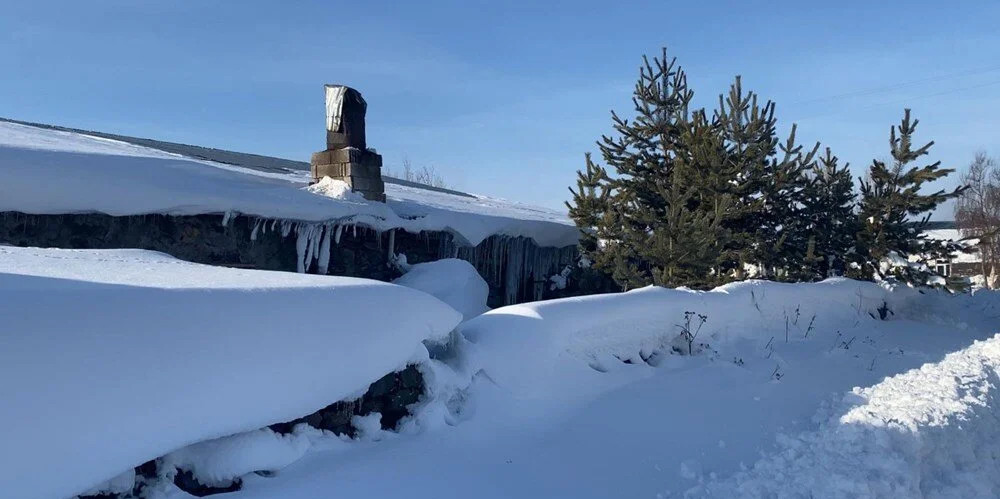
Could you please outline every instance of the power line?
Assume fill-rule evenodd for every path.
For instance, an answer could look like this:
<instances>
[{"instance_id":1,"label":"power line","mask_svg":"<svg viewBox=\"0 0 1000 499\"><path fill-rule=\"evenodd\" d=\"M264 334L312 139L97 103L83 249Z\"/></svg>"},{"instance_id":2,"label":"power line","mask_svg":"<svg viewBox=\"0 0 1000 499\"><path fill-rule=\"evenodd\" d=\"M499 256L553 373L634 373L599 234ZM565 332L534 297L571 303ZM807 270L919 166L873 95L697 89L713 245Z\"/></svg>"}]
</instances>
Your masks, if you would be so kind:
<instances>
[{"instance_id":1,"label":"power line","mask_svg":"<svg viewBox=\"0 0 1000 499\"><path fill-rule=\"evenodd\" d=\"M851 111L866 111L875 109L894 104L903 104L922 99L972 90L1000 84L1000 80L995 80L989 82L926 94L893 101L887 101L858 108L851 109ZM792 121L797 122L805 120L839 114L845 111L845 109L839 109L834 111L802 117Z\"/></svg>"},{"instance_id":2,"label":"power line","mask_svg":"<svg viewBox=\"0 0 1000 499\"><path fill-rule=\"evenodd\" d=\"M893 91L906 87L955 78L982 74L1000 70L1000 65L963 71L902 82L866 89L853 91L840 94L797 101L789 105L800 105L854 97L864 96Z\"/></svg>"}]
</instances>

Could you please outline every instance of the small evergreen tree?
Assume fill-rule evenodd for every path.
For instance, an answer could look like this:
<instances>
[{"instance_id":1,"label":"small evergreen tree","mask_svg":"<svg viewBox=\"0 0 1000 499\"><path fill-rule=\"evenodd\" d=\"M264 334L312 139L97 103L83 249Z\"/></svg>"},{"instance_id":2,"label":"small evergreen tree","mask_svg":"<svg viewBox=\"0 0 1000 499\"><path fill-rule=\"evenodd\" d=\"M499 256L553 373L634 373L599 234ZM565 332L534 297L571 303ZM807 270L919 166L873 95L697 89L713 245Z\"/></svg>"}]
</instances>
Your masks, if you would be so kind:
<instances>
[{"instance_id":1,"label":"small evergreen tree","mask_svg":"<svg viewBox=\"0 0 1000 499\"><path fill-rule=\"evenodd\" d=\"M580 243L581 255L592 261L596 259L598 255L599 243L598 232L601 228L601 222L605 214L609 211L608 198L610 193L607 187L608 178L606 170L592 162L590 153L585 153L586 166L584 171L578 171L577 190L569 188L572 195L572 202L565 202L568 209L569 215L581 230Z\"/></svg>"},{"instance_id":2,"label":"small evergreen tree","mask_svg":"<svg viewBox=\"0 0 1000 499\"><path fill-rule=\"evenodd\" d=\"M869 170L867 179L861 179L861 199L859 211L860 228L857 238L856 264L850 275L864 279L881 279L896 280L916 285L933 284L931 272L925 266L908 264L911 256L927 259L940 258L955 249L927 239L921 234L932 212L942 202L959 196L965 188L959 187L950 191L938 190L928 194L919 193L925 184L941 179L955 170L942 169L939 162L923 166L910 166L913 162L928 153L933 141L914 150L911 139L919 120L911 120L910 110L906 109L899 127L892 126L890 136L891 166L875 159Z\"/></svg>"}]
</instances>

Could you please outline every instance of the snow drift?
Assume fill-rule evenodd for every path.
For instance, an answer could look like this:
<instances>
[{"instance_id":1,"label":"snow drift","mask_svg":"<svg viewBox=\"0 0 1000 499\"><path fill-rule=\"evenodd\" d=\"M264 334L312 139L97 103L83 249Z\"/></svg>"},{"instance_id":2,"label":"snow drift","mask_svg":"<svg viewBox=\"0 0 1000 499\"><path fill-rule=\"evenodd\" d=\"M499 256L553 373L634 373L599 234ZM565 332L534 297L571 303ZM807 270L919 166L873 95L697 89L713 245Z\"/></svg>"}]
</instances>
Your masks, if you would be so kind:
<instances>
[{"instance_id":1,"label":"snow drift","mask_svg":"<svg viewBox=\"0 0 1000 499\"><path fill-rule=\"evenodd\" d=\"M5 496L23 499L64 499L119 475L141 463L193 443L260 428L306 415L335 401L357 395L379 377L402 367L422 349L421 341L445 337L461 319L461 315L429 295L405 287L361 279L231 269L191 264L157 253L134 250L82 251L0 247L0 443L0 487Z\"/></svg>"},{"instance_id":2,"label":"snow drift","mask_svg":"<svg viewBox=\"0 0 1000 499\"><path fill-rule=\"evenodd\" d=\"M458 259L443 259L438 261L409 265L404 275L392 281L396 284L420 290L434 296L463 314L466 321L488 310L487 303L490 288L474 267L468 262Z\"/></svg>"},{"instance_id":3,"label":"snow drift","mask_svg":"<svg viewBox=\"0 0 1000 499\"><path fill-rule=\"evenodd\" d=\"M691 347L706 343L716 348L731 346L740 339L761 343L785 339L762 335L762 331L787 331L794 341L808 334L807 329L842 329L841 324L876 314L879 307L891 300L897 309L906 307L905 297L914 294L903 290L893 294L874 284L841 279L834 279L815 284L782 284L763 281L749 281L727 285L708 292L648 287L624 293L595 295L513 305L493 310L463 325L460 331L475 345L474 354L488 374L499 383L512 387L519 396L546 399L563 396L572 397L581 394L574 387L584 378L589 386L596 388L615 380L615 375L606 375L610 368L624 362L636 364L654 363L672 353L686 353L688 345L681 337L686 326L694 336ZM511 363L508 359L517 357L519 362ZM705 315L702 325L698 315Z\"/></svg>"},{"instance_id":4,"label":"snow drift","mask_svg":"<svg viewBox=\"0 0 1000 499\"><path fill-rule=\"evenodd\" d=\"M914 497L997 497L1000 492L1000 381L1000 339L999 335L947 356L941 361L887 379L869 388L855 388L840 401L840 409L816 431L780 438L778 451L758 462L750 471L739 473L733 478L688 491L689 497L885 498Z\"/></svg>"},{"instance_id":5,"label":"snow drift","mask_svg":"<svg viewBox=\"0 0 1000 499\"><path fill-rule=\"evenodd\" d=\"M1000 294L958 295L902 289L890 290L868 283L834 280L816 284L739 283L706 292L649 288L626 293L573 298L499 308L464 323L445 351L435 348L424 366L429 397L397 434L384 434L379 442L341 442L333 452L310 452L272 477L246 476L239 497L246 499L301 499L321 497L333 490L346 497L392 497L403 487L414 498L574 497L578 498L694 496L735 497L755 491L753 479L760 476L762 497L795 496L802 482L778 473L782 465L747 468L765 456L803 457L803 464L789 468L805 475L807 466L820 461L836 477L918 498L906 487L892 487L904 469L921 481L923 496L948 495L950 487L969 477L965 496L991 494L979 475L990 472L993 437L970 417L986 423L995 407L986 387L992 375L975 361L951 363L944 376L899 376L900 382L881 396L881 381L929 363L935 367L948 352L962 351L995 333ZM178 454L208 475L229 476L261 466L277 467L299 456L301 439L278 438L264 430L191 448ZM822 424L852 413L850 427L878 424L903 410L914 415L896 419L921 426L916 439L886 440L894 431L874 430L871 444L831 437ZM804 444L823 440L850 442L840 454ZM681 333L685 326L697 332L690 356ZM996 360L991 348L968 357ZM165 498L184 499L185 492L167 492ZM970 427L969 435L944 435ZM915 416L929 411L942 417Z\"/></svg>"}]
</instances>

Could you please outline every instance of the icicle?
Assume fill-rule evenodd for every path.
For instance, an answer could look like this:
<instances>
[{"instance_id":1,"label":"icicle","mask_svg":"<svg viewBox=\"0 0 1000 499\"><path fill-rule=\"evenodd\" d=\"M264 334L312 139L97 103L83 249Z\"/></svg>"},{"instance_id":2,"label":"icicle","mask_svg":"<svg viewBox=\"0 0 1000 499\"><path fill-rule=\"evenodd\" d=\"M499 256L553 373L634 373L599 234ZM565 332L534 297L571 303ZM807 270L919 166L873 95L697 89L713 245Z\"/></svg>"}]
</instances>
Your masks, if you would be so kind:
<instances>
[{"instance_id":1,"label":"icicle","mask_svg":"<svg viewBox=\"0 0 1000 499\"><path fill-rule=\"evenodd\" d=\"M255 241L257 238L258 232L261 226L262 221L261 219L257 219L252 230L251 236L250 237L251 241Z\"/></svg>"},{"instance_id":2,"label":"icicle","mask_svg":"<svg viewBox=\"0 0 1000 499\"><path fill-rule=\"evenodd\" d=\"M333 228L327 225L319 251L319 259L317 269L318 273L325 276L328 272L329 263L331 255L331 233Z\"/></svg>"},{"instance_id":3,"label":"icicle","mask_svg":"<svg viewBox=\"0 0 1000 499\"><path fill-rule=\"evenodd\" d=\"M338 246L339 245L341 237L343 226L341 225L337 225L335 231L335 242Z\"/></svg>"},{"instance_id":4,"label":"icicle","mask_svg":"<svg viewBox=\"0 0 1000 499\"><path fill-rule=\"evenodd\" d=\"M309 249L307 259L307 268L318 256L318 249L320 242L320 238L323 232L323 225L310 225L309 233L310 237Z\"/></svg>"},{"instance_id":5,"label":"icicle","mask_svg":"<svg viewBox=\"0 0 1000 499\"><path fill-rule=\"evenodd\" d=\"M222 222L222 226L227 226L229 222L233 217L234 215L232 211L231 210L227 210L224 214Z\"/></svg>"},{"instance_id":6,"label":"icicle","mask_svg":"<svg viewBox=\"0 0 1000 499\"><path fill-rule=\"evenodd\" d=\"M305 255L306 247L308 243L308 237L304 233L300 232L298 235L296 242L297 262L297 273L305 273L305 263L304 259Z\"/></svg>"},{"instance_id":7,"label":"icicle","mask_svg":"<svg viewBox=\"0 0 1000 499\"><path fill-rule=\"evenodd\" d=\"M391 229L389 231L388 252L388 256L390 263L394 259L395 255L395 230Z\"/></svg>"}]
</instances>

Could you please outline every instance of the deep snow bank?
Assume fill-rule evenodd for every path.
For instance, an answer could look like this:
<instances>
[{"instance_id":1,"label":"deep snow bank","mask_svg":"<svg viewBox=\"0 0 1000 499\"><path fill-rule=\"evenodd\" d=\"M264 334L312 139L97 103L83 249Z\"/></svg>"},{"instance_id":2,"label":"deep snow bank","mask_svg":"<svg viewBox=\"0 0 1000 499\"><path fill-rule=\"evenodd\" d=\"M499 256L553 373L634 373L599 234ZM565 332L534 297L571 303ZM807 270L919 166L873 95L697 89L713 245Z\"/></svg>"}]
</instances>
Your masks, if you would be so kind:
<instances>
[{"instance_id":1,"label":"deep snow bank","mask_svg":"<svg viewBox=\"0 0 1000 499\"><path fill-rule=\"evenodd\" d=\"M363 224L378 230L401 229L409 231L450 231L473 247L493 234L530 237L540 246L566 247L577 244L578 229L560 212L479 196L461 196L393 184L387 185L388 204L303 190L309 180L308 173L278 174L198 159L109 139L0 121L0 211L14 211L34 214L101 213L117 216L157 213L179 215L236 213L264 218L316 223Z\"/></svg>"},{"instance_id":2,"label":"deep snow bank","mask_svg":"<svg viewBox=\"0 0 1000 499\"><path fill-rule=\"evenodd\" d=\"M940 363L930 363L867 388L856 388L841 400L839 409L815 431L779 439L779 449L753 466L751 470L722 481L689 491L690 497L841 497L845 498L996 497L1000 494L1000 404L1000 339L1000 335L948 355Z\"/></svg>"},{"instance_id":3,"label":"deep snow bank","mask_svg":"<svg viewBox=\"0 0 1000 499\"><path fill-rule=\"evenodd\" d=\"M903 289L893 293L874 284L842 279L833 279L815 284L785 284L762 281L749 281L727 285L707 292L649 287L622 293L595 295L521 304L495 309L463 325L460 330L475 346L472 354L494 380L513 389L519 396L543 398L578 396L581 379L589 379L595 387L619 382L609 368L623 362L638 364L656 362L676 349L686 351L688 345L680 336L685 326L694 334L693 348L704 342L717 349L742 339L757 342L784 342L783 331L795 341L818 329L844 329L844 324L871 318L884 303L891 302L896 309L908 308L906 298L917 293ZM762 331L778 331L780 336L762 337ZM706 317L703 325L699 315Z\"/></svg>"},{"instance_id":4,"label":"deep snow bank","mask_svg":"<svg viewBox=\"0 0 1000 499\"><path fill-rule=\"evenodd\" d=\"M813 284L741 283L706 292L655 289L512 306L494 310L465 323L460 329L474 344L454 337L451 355L436 355L428 385L434 400L415 414L409 427L374 444L353 444L342 453L311 453L273 477L248 476L240 496L247 499L302 499L323 497L333 490L345 497L393 497L404 489L411 498L607 497L678 497L695 485L719 482L774 451L776 436L815 431L821 423L812 417L830 398L932 362L996 333L1000 293L955 296L937 292L889 291L872 284L835 280ZM696 355L682 355L686 345L676 341L687 312L695 312L691 324L696 330L699 313L707 318L695 341ZM867 446L851 457L870 464L893 460L894 446ZM873 487L880 487L880 474L855 477ZM924 475L962 479L962 472ZM928 389L926 394L951 383L945 380ZM992 444L985 437L977 455ZM717 497L741 497L723 490ZM773 474L771 481L792 480ZM907 406L906 396L895 400ZM965 376L976 387L981 382Z\"/></svg>"},{"instance_id":5,"label":"deep snow bank","mask_svg":"<svg viewBox=\"0 0 1000 499\"><path fill-rule=\"evenodd\" d=\"M461 319L460 314L429 295L400 286L359 279L220 268L182 262L161 254L135 250L82 251L0 247L0 443L0 488L7 497L47 499L70 497L146 461L196 442L260 428L299 417L357 393L382 376L401 367L422 348L422 340L446 336Z\"/></svg>"},{"instance_id":6,"label":"deep snow bank","mask_svg":"<svg viewBox=\"0 0 1000 499\"><path fill-rule=\"evenodd\" d=\"M443 259L438 261L409 265L404 275L392 281L396 284L426 292L446 303L462 314L466 321L488 310L487 303L490 288L474 267L468 262L458 259Z\"/></svg>"}]
</instances>

